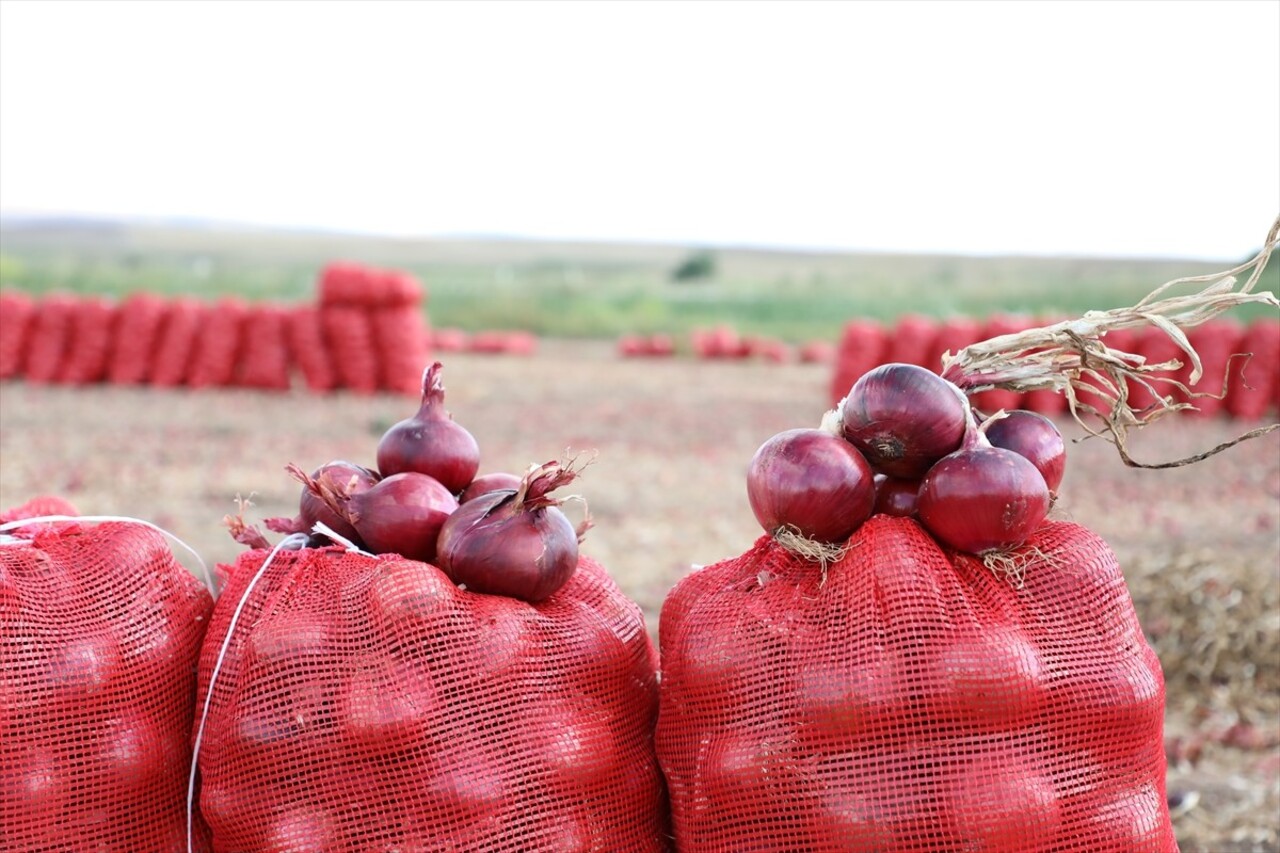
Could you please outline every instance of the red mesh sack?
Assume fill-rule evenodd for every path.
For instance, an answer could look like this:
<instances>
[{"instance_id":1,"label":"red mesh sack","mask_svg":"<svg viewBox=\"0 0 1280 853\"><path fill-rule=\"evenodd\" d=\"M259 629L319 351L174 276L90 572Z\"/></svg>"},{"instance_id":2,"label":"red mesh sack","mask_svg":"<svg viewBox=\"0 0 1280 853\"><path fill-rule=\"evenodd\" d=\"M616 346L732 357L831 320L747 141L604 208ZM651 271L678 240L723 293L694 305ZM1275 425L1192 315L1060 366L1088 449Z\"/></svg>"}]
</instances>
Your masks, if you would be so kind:
<instances>
[{"instance_id":1,"label":"red mesh sack","mask_svg":"<svg viewBox=\"0 0 1280 853\"><path fill-rule=\"evenodd\" d=\"M103 297L87 297L78 300L72 319L67 356L62 367L60 381L75 384L88 384L100 382L105 378L110 359L110 353L113 342L118 308L112 301Z\"/></svg>"},{"instance_id":2,"label":"red mesh sack","mask_svg":"<svg viewBox=\"0 0 1280 853\"><path fill-rule=\"evenodd\" d=\"M190 374L196 343L210 310L209 306L196 299L184 297L173 300L160 330L154 353L154 362L151 372L151 384L160 387L173 387L182 385Z\"/></svg>"},{"instance_id":3,"label":"red mesh sack","mask_svg":"<svg viewBox=\"0 0 1280 853\"><path fill-rule=\"evenodd\" d=\"M742 556L694 572L673 589L663 607L660 627L663 673L656 741L659 760L669 786L677 848L692 851L1003 851L1007 853L1166 853L1177 850L1167 810L1162 732L1164 692L1159 662L1145 640L1115 558L1103 542L1077 524L1047 522L1028 544L1025 583L1020 588L970 556L943 552L915 521L876 515L854 533L845 556L826 570L791 554L766 536Z\"/></svg>"},{"instance_id":4,"label":"red mesh sack","mask_svg":"<svg viewBox=\"0 0 1280 853\"><path fill-rule=\"evenodd\" d=\"M885 362L888 346L887 336L883 327L875 321L860 319L849 321L844 327L837 351L830 393L832 404L837 403L845 397L854 383L865 373Z\"/></svg>"},{"instance_id":5,"label":"red mesh sack","mask_svg":"<svg viewBox=\"0 0 1280 853\"><path fill-rule=\"evenodd\" d=\"M66 500L56 496L38 496L19 506L10 510L0 513L0 525L15 521L34 518L52 516L71 516L78 515L76 508ZM18 531L10 530L9 535L22 535Z\"/></svg>"},{"instance_id":6,"label":"red mesh sack","mask_svg":"<svg viewBox=\"0 0 1280 853\"><path fill-rule=\"evenodd\" d=\"M176 851L184 849L185 800L190 754L188 740L194 712L195 670L198 650L212 605L211 596L173 556L162 535L142 524L114 522L93 526L86 524L43 525L18 530L28 539L8 538L0 547L0 846L13 851ZM46 499L43 505L28 505L19 514L70 509L65 503Z\"/></svg>"},{"instance_id":7,"label":"red mesh sack","mask_svg":"<svg viewBox=\"0 0 1280 853\"><path fill-rule=\"evenodd\" d=\"M319 303L325 307L338 305L364 307L368 298L367 292L370 286L370 271L361 265L350 262L334 262L325 266L321 271L319 278Z\"/></svg>"},{"instance_id":8,"label":"red mesh sack","mask_svg":"<svg viewBox=\"0 0 1280 853\"><path fill-rule=\"evenodd\" d=\"M920 315L908 314L899 318L891 332L885 361L890 362L916 365L931 369L937 369L929 360L934 339L938 333L938 324L934 320Z\"/></svg>"},{"instance_id":9,"label":"red mesh sack","mask_svg":"<svg viewBox=\"0 0 1280 853\"><path fill-rule=\"evenodd\" d=\"M378 352L382 390L417 396L421 391L422 371L429 362L428 334L425 320L420 308L414 305L377 308L372 312L373 338Z\"/></svg>"},{"instance_id":10,"label":"red mesh sack","mask_svg":"<svg viewBox=\"0 0 1280 853\"><path fill-rule=\"evenodd\" d=\"M379 389L380 375L371 314L364 308L342 306L326 307L320 310L325 339L338 385L360 393L371 394Z\"/></svg>"},{"instance_id":11,"label":"red mesh sack","mask_svg":"<svg viewBox=\"0 0 1280 853\"><path fill-rule=\"evenodd\" d=\"M298 306L291 311L287 319L287 335L291 362L297 366L308 389L314 392L325 392L334 388L336 382L319 310L311 306Z\"/></svg>"},{"instance_id":12,"label":"red mesh sack","mask_svg":"<svg viewBox=\"0 0 1280 853\"><path fill-rule=\"evenodd\" d=\"M153 361L159 333L168 311L168 303L160 297L146 293L136 293L128 296L121 303L117 320L115 341L107 371L107 379L114 384L135 384L148 382L152 376Z\"/></svg>"},{"instance_id":13,"label":"red mesh sack","mask_svg":"<svg viewBox=\"0 0 1280 853\"><path fill-rule=\"evenodd\" d=\"M1232 368L1228 393L1225 405L1228 412L1234 417L1253 420L1259 419L1275 404L1274 399L1280 392L1280 321L1259 317L1247 326L1238 345L1239 352L1252 354L1247 362L1237 360Z\"/></svg>"},{"instance_id":14,"label":"red mesh sack","mask_svg":"<svg viewBox=\"0 0 1280 853\"><path fill-rule=\"evenodd\" d=\"M200 706L237 606L243 606L212 688L197 761L200 781L199 808L214 851L278 850L335 851L658 851L669 835L662 784L651 741L657 703L656 656L637 607L623 596L600 567L585 558L566 586L539 605L462 591L435 567L394 556L374 558L332 549L279 552L245 596L268 554L260 549L242 554L215 611L200 662Z\"/></svg>"},{"instance_id":15,"label":"red mesh sack","mask_svg":"<svg viewBox=\"0 0 1280 853\"><path fill-rule=\"evenodd\" d=\"M35 300L29 295L21 291L6 290L0 292L0 380L21 375L25 353L28 333L35 313Z\"/></svg>"},{"instance_id":16,"label":"red mesh sack","mask_svg":"<svg viewBox=\"0 0 1280 853\"><path fill-rule=\"evenodd\" d=\"M1185 354L1181 358L1184 364L1177 374L1177 378L1194 392L1209 395L1187 399L1195 408L1186 411L1191 416L1211 417L1222 413L1232 355L1238 352L1243 330L1238 322L1229 318L1217 318L1186 330L1188 341L1200 357L1202 372L1200 380L1194 385L1189 384L1192 366Z\"/></svg>"},{"instance_id":17,"label":"red mesh sack","mask_svg":"<svg viewBox=\"0 0 1280 853\"><path fill-rule=\"evenodd\" d=\"M965 347L982 339L982 325L975 320L965 317L952 317L941 322L925 357L924 366L936 373L941 373L943 369L943 356L948 353L954 355Z\"/></svg>"},{"instance_id":18,"label":"red mesh sack","mask_svg":"<svg viewBox=\"0 0 1280 853\"><path fill-rule=\"evenodd\" d=\"M1149 365L1172 361L1185 362L1186 356L1176 343L1167 334L1155 327L1145 327L1135 331L1132 352L1145 358L1145 363ZM1129 388L1129 405L1137 412L1156 404L1156 398L1151 390L1139 383L1131 382ZM1186 397L1176 387L1168 382L1148 380L1155 391L1164 397L1171 397L1174 402L1184 402ZM1178 370L1156 372L1155 377L1176 378Z\"/></svg>"},{"instance_id":19,"label":"red mesh sack","mask_svg":"<svg viewBox=\"0 0 1280 853\"><path fill-rule=\"evenodd\" d=\"M278 306L258 305L251 309L245 321L243 353L240 377L240 383L248 387L269 390L287 390L290 386L286 324L286 312Z\"/></svg>"},{"instance_id":20,"label":"red mesh sack","mask_svg":"<svg viewBox=\"0 0 1280 853\"><path fill-rule=\"evenodd\" d=\"M27 338L27 349L23 362L26 381L33 383L46 383L60 381L61 369L66 359L77 301L75 297L65 294L50 294L41 299L36 306Z\"/></svg>"},{"instance_id":21,"label":"red mesh sack","mask_svg":"<svg viewBox=\"0 0 1280 853\"><path fill-rule=\"evenodd\" d=\"M231 385L236 377L244 339L244 322L248 312L248 305L240 298L222 298L210 308L195 343L187 383L191 388L224 387Z\"/></svg>"},{"instance_id":22,"label":"red mesh sack","mask_svg":"<svg viewBox=\"0 0 1280 853\"><path fill-rule=\"evenodd\" d=\"M370 272L365 304L370 307L389 308L420 308L424 300L424 291L420 282L409 273L397 270L374 270Z\"/></svg>"}]
</instances>

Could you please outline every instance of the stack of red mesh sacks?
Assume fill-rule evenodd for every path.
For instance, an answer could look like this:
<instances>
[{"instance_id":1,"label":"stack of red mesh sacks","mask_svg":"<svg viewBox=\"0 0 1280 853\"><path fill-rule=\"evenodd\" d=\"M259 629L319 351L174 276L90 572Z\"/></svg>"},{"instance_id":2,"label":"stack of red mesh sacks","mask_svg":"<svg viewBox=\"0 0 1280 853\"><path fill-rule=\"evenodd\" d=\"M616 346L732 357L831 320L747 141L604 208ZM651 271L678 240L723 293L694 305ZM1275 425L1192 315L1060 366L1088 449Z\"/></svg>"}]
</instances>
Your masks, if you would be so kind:
<instances>
[{"instance_id":1,"label":"stack of red mesh sacks","mask_svg":"<svg viewBox=\"0 0 1280 853\"><path fill-rule=\"evenodd\" d=\"M421 373L428 360L428 333L423 305L425 297L422 286L414 277L401 271L376 269L350 263L333 263L322 271L319 284L320 299L318 320L329 357L331 387L341 387L365 394L380 390L417 395L421 390ZM311 318L305 315L294 322L295 355L308 382L315 390L326 372L317 365L307 366L309 355L299 348L313 331L308 324Z\"/></svg>"},{"instance_id":2,"label":"stack of red mesh sacks","mask_svg":"<svg viewBox=\"0 0 1280 853\"><path fill-rule=\"evenodd\" d=\"M189 736L194 714L195 664L212 603L209 592L175 560L162 535L143 524L120 522L98 524L49 522L12 529L0 542L0 846L7 850L65 850L174 851L184 849L185 798L190 757ZM0 516L0 523L46 515L71 515L75 510L59 499L39 499Z\"/></svg>"},{"instance_id":3,"label":"stack of red mesh sacks","mask_svg":"<svg viewBox=\"0 0 1280 853\"><path fill-rule=\"evenodd\" d=\"M272 850L327 851L657 851L667 848L666 802L652 744L657 705L656 656L637 606L625 598L600 567L584 557L569 584L540 604L463 591L433 566L392 555L373 557L326 548L278 552L255 583L269 552L247 551L231 569L200 660L199 701L202 706L217 666L198 756L200 832L216 851Z\"/></svg>"},{"instance_id":4,"label":"stack of red mesh sacks","mask_svg":"<svg viewBox=\"0 0 1280 853\"><path fill-rule=\"evenodd\" d=\"M36 309L35 299L23 292L14 290L0 290L0 380L8 379L20 376L24 372L27 341Z\"/></svg>"},{"instance_id":5,"label":"stack of red mesh sacks","mask_svg":"<svg viewBox=\"0 0 1280 853\"><path fill-rule=\"evenodd\" d=\"M1177 849L1165 800L1164 689L1160 664L1145 640L1115 557L1101 540L1075 523L1046 522L1029 543L1024 585L1018 586L970 556L944 550L914 520L875 515L854 534L840 560L825 567L792 554L766 535L743 555L696 571L675 587L663 606L660 628L663 673L656 749L669 786L677 848L692 851L780 850L1047 853L1169 853Z\"/></svg>"}]
</instances>

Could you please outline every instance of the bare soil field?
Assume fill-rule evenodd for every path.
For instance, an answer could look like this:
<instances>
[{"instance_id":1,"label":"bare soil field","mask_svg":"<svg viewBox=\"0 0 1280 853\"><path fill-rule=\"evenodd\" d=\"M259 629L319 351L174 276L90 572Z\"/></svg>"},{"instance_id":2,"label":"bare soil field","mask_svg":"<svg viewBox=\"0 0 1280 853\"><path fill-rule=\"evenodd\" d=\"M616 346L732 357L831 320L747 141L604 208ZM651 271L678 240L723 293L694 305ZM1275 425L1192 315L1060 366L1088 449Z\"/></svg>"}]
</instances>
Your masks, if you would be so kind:
<instances>
[{"instance_id":1,"label":"bare soil field","mask_svg":"<svg viewBox=\"0 0 1280 853\"><path fill-rule=\"evenodd\" d=\"M1189 468L1160 471L1128 470L1110 446L1096 439L1072 446L1057 515L1086 525L1108 540L1124 567L1140 618L1165 667L1168 694L1166 744L1170 756L1169 791L1183 852L1280 851L1280 434L1272 433ZM745 496L744 471L758 444L780 429L816 425L827 405L828 367L814 365L618 359L608 343L547 341L533 358L451 354L445 363L448 409L478 438L483 471L516 471L574 450L598 453L579 484L596 521L583 550L603 563L644 609L652 632L665 591L693 567L743 552L760 535ZM388 425L413 413L416 401L406 397L170 391L141 388L69 388L0 384L0 507L10 507L38 494L64 495L86 514L128 515L152 521L187 541L211 563L230 561L240 551L220 523L240 495L254 497L246 520L294 513L299 488L282 470L289 461L308 469L339 457L372 466L377 439ZM1154 426L1130 448L1137 458L1154 461L1204 450L1247 428L1239 423L1184 417ZM1060 422L1068 438L1084 435L1077 425Z\"/></svg>"}]
</instances>

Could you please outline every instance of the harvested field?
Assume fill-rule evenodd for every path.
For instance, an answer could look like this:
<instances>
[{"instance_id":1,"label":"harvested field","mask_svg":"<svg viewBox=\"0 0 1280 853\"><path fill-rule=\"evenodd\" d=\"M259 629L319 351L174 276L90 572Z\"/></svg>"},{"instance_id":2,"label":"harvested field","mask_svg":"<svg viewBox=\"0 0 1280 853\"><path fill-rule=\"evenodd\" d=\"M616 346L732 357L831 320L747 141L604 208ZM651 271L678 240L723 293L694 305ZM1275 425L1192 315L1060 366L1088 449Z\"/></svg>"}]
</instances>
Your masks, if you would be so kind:
<instances>
[{"instance_id":1,"label":"harvested field","mask_svg":"<svg viewBox=\"0 0 1280 853\"><path fill-rule=\"evenodd\" d=\"M1127 470L1108 444L1095 440L1072 446L1057 514L1100 532L1118 554L1149 639L1163 660L1168 688L1169 787L1183 852L1280 851L1280 434L1273 433L1190 468L1162 471ZM597 523L584 549L605 564L645 610L652 630L665 591L691 567L742 552L759 534L745 497L743 474L755 448L776 430L817 424L826 405L827 366L617 359L611 344L546 341L532 359L455 354L445 361L449 409L475 434L483 451L482 472L520 469L572 449L599 452L579 483ZM371 465L378 437L388 425L412 413L415 402L405 397L171 391L105 387L74 388L8 383L0 386L0 506L9 507L43 492L67 496L85 513L129 515L151 520L191 543L208 561L227 562L240 550L219 524L239 495L255 495L247 519L294 513L298 487L282 470L289 461L308 469L336 457ZM1155 426L1134 440L1133 455L1153 461L1204 450L1244 429L1238 422L1187 418ZM1082 434L1074 424L1061 423L1068 437Z\"/></svg>"}]
</instances>

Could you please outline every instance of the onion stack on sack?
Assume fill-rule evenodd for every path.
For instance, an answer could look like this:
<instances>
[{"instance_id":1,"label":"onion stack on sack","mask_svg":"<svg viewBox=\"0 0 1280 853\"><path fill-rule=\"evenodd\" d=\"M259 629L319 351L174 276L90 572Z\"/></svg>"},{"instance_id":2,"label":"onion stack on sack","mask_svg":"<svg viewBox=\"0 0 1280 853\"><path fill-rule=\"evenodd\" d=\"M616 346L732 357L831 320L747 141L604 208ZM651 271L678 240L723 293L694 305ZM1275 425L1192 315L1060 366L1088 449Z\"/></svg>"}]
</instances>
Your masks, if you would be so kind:
<instances>
[{"instance_id":1,"label":"onion stack on sack","mask_svg":"<svg viewBox=\"0 0 1280 853\"><path fill-rule=\"evenodd\" d=\"M75 518L75 509L60 499L44 497L0 515L0 846L7 850L100 850L175 851L184 847L184 798L191 752L188 740L194 715L195 664L213 602L210 592L175 559L162 534L149 524L132 519Z\"/></svg>"},{"instance_id":2,"label":"onion stack on sack","mask_svg":"<svg viewBox=\"0 0 1280 853\"><path fill-rule=\"evenodd\" d=\"M1258 257L1191 296L1158 298L1174 281L1137 305L971 345L944 359L941 376L913 365L889 364L864 373L818 429L789 430L765 441L748 468L748 499L766 534L742 555L692 572L669 593L660 616L662 675L656 750L669 788L676 843L679 850L948 851L1168 853L1177 849L1165 798L1164 685L1159 662L1146 641L1115 557L1103 541L1079 525L1047 519L1065 471L1065 446L1054 422L1030 411L977 413L965 395L997 387L1016 392L1058 390L1086 429L1113 442L1126 464L1146 468L1188 464L1274 427L1261 428L1189 459L1143 466L1127 452L1127 430L1194 404L1199 361L1182 330L1247 301L1277 305L1273 294L1251 292L1277 242L1278 220ZM1194 368L1186 384L1155 377L1169 368L1105 346L1106 333L1152 324L1177 342ZM1178 386L1138 411L1127 403L1132 384L1158 390L1168 381ZM1239 289L1232 275L1251 273Z\"/></svg>"},{"instance_id":3,"label":"onion stack on sack","mask_svg":"<svg viewBox=\"0 0 1280 853\"><path fill-rule=\"evenodd\" d=\"M240 517L228 519L235 538L251 547L231 566L200 660L192 839L217 851L276 850L662 851L669 836L665 796L652 741L657 709L657 658L638 607L624 596L601 566L578 552L590 518L574 529L551 492L574 481L578 473L559 461L532 466L523 476L478 475L479 449L442 410L438 363L424 377L424 413L387 431L375 469L348 462L328 463L308 474L289 466L304 485L298 518L270 520L289 536L274 546ZM434 448L419 443L447 433Z\"/></svg>"}]
</instances>

